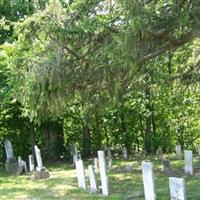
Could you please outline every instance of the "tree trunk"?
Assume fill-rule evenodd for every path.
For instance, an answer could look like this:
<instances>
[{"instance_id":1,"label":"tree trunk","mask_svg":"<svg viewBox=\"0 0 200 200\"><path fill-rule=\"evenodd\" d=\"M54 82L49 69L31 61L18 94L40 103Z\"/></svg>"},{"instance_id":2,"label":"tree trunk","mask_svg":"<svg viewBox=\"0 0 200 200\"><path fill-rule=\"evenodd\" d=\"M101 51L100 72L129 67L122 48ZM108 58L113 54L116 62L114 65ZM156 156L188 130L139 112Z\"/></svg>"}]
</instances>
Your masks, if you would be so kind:
<instances>
[{"instance_id":1,"label":"tree trunk","mask_svg":"<svg viewBox=\"0 0 200 200\"><path fill-rule=\"evenodd\" d=\"M82 142L83 146L83 156L86 156L87 157L91 155L91 136L90 129L88 123L88 117L86 116L83 122L83 144Z\"/></svg>"}]
</instances>

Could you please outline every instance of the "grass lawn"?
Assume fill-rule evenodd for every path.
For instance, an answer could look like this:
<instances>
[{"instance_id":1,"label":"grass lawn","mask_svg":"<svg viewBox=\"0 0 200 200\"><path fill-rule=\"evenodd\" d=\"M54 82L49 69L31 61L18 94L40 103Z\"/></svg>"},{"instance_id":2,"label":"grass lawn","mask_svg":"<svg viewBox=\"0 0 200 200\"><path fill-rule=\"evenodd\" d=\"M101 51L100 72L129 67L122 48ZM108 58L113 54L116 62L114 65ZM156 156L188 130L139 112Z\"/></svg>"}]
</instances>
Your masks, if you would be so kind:
<instances>
[{"instance_id":1,"label":"grass lawn","mask_svg":"<svg viewBox=\"0 0 200 200\"><path fill-rule=\"evenodd\" d=\"M62 164L58 163L48 166L51 175L51 179L41 180L33 180L29 175L17 176L10 176L0 171L0 200L29 200L27 199L35 200L51 200L55 199L66 200L126 200L144 200L143 186L141 172L141 164L142 160L132 160L126 161L118 160L114 160L114 170L108 173L109 180L110 194L107 198L99 194L94 194L78 189L77 184L76 174L71 164ZM168 200L169 198L168 178L161 172L162 166L160 161L157 161L150 157L144 159L152 160L154 162L155 180L157 200ZM186 191L188 200L200 200L200 172L197 171L194 176L184 176L186 181ZM182 170L183 168L183 161L172 160L171 163L172 168ZM122 167L127 164L132 164L134 169L132 173L123 172ZM193 166L197 168L200 167L200 161L196 157ZM100 185L100 180L99 175L97 175L98 185ZM90 161L84 162L86 168Z\"/></svg>"}]
</instances>

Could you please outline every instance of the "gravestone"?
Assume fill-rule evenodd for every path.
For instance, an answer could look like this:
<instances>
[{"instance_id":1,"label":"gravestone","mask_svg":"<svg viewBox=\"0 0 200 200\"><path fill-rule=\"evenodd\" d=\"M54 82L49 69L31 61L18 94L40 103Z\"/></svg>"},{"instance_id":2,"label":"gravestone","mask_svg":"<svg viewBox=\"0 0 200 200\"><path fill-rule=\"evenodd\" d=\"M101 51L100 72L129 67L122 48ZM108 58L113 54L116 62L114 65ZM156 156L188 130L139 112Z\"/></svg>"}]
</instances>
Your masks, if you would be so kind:
<instances>
[{"instance_id":1,"label":"gravestone","mask_svg":"<svg viewBox=\"0 0 200 200\"><path fill-rule=\"evenodd\" d=\"M13 150L12 144L9 140L5 140L4 145L5 145L6 159L5 165L5 169L7 173L16 173L18 168L18 163L14 155Z\"/></svg>"},{"instance_id":2,"label":"gravestone","mask_svg":"<svg viewBox=\"0 0 200 200\"><path fill-rule=\"evenodd\" d=\"M98 151L99 168L100 172L101 183L102 191L103 195L108 195L109 193L108 182L108 178L106 172L106 166L105 155L104 151Z\"/></svg>"},{"instance_id":3,"label":"gravestone","mask_svg":"<svg viewBox=\"0 0 200 200\"><path fill-rule=\"evenodd\" d=\"M37 179L42 179L49 178L50 176L48 171L43 165L41 154L40 150L37 146L36 144L34 148L35 150L35 152L37 164L36 171L34 173L34 177Z\"/></svg>"},{"instance_id":4,"label":"gravestone","mask_svg":"<svg viewBox=\"0 0 200 200\"><path fill-rule=\"evenodd\" d=\"M27 173L27 166L25 161L23 160L22 160L21 156L18 156L18 164L17 175L21 175L23 173Z\"/></svg>"},{"instance_id":5,"label":"gravestone","mask_svg":"<svg viewBox=\"0 0 200 200\"><path fill-rule=\"evenodd\" d=\"M142 164L143 181L144 190L145 196L145 200L155 200L156 198L155 188L154 179L153 168L153 164L151 162L147 162L143 161Z\"/></svg>"},{"instance_id":6,"label":"gravestone","mask_svg":"<svg viewBox=\"0 0 200 200\"><path fill-rule=\"evenodd\" d=\"M94 166L96 172L99 168L99 165L98 158L94 158Z\"/></svg>"},{"instance_id":7,"label":"gravestone","mask_svg":"<svg viewBox=\"0 0 200 200\"><path fill-rule=\"evenodd\" d=\"M29 155L29 168L30 172L33 172L35 169L34 160L33 155Z\"/></svg>"},{"instance_id":8,"label":"gravestone","mask_svg":"<svg viewBox=\"0 0 200 200\"><path fill-rule=\"evenodd\" d=\"M85 174L83 162L80 158L80 160L76 160L75 163L76 170L78 183L78 186L83 189L86 190L86 185Z\"/></svg>"},{"instance_id":9,"label":"gravestone","mask_svg":"<svg viewBox=\"0 0 200 200\"><path fill-rule=\"evenodd\" d=\"M163 160L163 151L161 147L159 147L156 152L156 154L159 160Z\"/></svg>"},{"instance_id":10,"label":"gravestone","mask_svg":"<svg viewBox=\"0 0 200 200\"><path fill-rule=\"evenodd\" d=\"M111 157L108 161L108 170L111 171L112 169L112 159Z\"/></svg>"},{"instance_id":11,"label":"gravestone","mask_svg":"<svg viewBox=\"0 0 200 200\"><path fill-rule=\"evenodd\" d=\"M111 159L112 159L112 155L111 150L109 147L107 150L107 154L108 160Z\"/></svg>"},{"instance_id":12,"label":"gravestone","mask_svg":"<svg viewBox=\"0 0 200 200\"><path fill-rule=\"evenodd\" d=\"M122 147L122 156L124 160L127 160L128 159L128 155L127 148L126 147Z\"/></svg>"},{"instance_id":13,"label":"gravestone","mask_svg":"<svg viewBox=\"0 0 200 200\"><path fill-rule=\"evenodd\" d=\"M94 167L91 165L88 166L88 170L90 185L90 192L96 192L97 190L97 186L95 172Z\"/></svg>"},{"instance_id":14,"label":"gravestone","mask_svg":"<svg viewBox=\"0 0 200 200\"><path fill-rule=\"evenodd\" d=\"M185 186L185 182L184 178L180 178L170 177L169 180L170 195L170 199L173 200L186 200Z\"/></svg>"},{"instance_id":15,"label":"gravestone","mask_svg":"<svg viewBox=\"0 0 200 200\"><path fill-rule=\"evenodd\" d=\"M73 158L74 166L76 161L81 159L81 155L80 152L75 152L77 153L73 155Z\"/></svg>"},{"instance_id":16,"label":"gravestone","mask_svg":"<svg viewBox=\"0 0 200 200\"><path fill-rule=\"evenodd\" d=\"M176 148L176 153L177 159L182 159L182 154L181 145L176 145L175 150Z\"/></svg>"},{"instance_id":17,"label":"gravestone","mask_svg":"<svg viewBox=\"0 0 200 200\"><path fill-rule=\"evenodd\" d=\"M170 170L170 161L166 159L164 159L163 162L163 171L164 173L168 173Z\"/></svg>"},{"instance_id":18,"label":"gravestone","mask_svg":"<svg viewBox=\"0 0 200 200\"><path fill-rule=\"evenodd\" d=\"M193 152L189 150L184 150L184 157L185 169L184 167L185 171L185 175L186 174L192 175L193 173Z\"/></svg>"},{"instance_id":19,"label":"gravestone","mask_svg":"<svg viewBox=\"0 0 200 200\"><path fill-rule=\"evenodd\" d=\"M125 172L132 172L133 170L133 166L129 164L127 164L124 168Z\"/></svg>"}]
</instances>

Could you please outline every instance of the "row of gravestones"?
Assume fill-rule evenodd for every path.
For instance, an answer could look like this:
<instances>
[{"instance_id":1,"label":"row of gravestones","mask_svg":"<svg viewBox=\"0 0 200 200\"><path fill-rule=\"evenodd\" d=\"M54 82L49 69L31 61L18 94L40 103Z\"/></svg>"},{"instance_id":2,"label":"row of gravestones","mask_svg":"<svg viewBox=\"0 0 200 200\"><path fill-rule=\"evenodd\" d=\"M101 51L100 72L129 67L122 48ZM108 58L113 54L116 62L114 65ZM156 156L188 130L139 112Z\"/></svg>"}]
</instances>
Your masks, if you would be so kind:
<instances>
[{"instance_id":1,"label":"row of gravestones","mask_svg":"<svg viewBox=\"0 0 200 200\"><path fill-rule=\"evenodd\" d=\"M155 185L154 180L153 165L151 162L147 162L143 161L142 164L143 184L144 188L145 200L155 200L156 198ZM180 178L170 177L169 180L170 196L171 200L186 200L185 187L185 182L183 178ZM102 191L103 196L104 195L108 195L109 193L109 189L108 178L106 172L106 162L105 155L104 151L98 151L98 161L100 176L101 182L101 186L99 187ZM87 189L84 166L83 162L80 158L75 161L76 172L77 176L78 184L79 187L85 190ZM95 169L96 168L91 165L88 166L89 185L89 191L92 192L97 192L98 190L96 178ZM93 164L96 165L98 164Z\"/></svg>"},{"instance_id":2,"label":"row of gravestones","mask_svg":"<svg viewBox=\"0 0 200 200\"><path fill-rule=\"evenodd\" d=\"M26 172L27 174L27 166L25 161L23 160L22 160L21 156L18 156L18 160L15 158L13 149L12 144L9 140L5 140L4 145L5 143L6 160L5 164L5 168L6 172L10 173L14 173L18 175L23 174L21 173ZM43 165L40 149L39 149L36 144L34 148L35 150L35 152L37 164L36 170L35 168L33 155L29 155L29 168L30 172L32 172L35 178L49 178L49 173L48 171Z\"/></svg>"}]
</instances>

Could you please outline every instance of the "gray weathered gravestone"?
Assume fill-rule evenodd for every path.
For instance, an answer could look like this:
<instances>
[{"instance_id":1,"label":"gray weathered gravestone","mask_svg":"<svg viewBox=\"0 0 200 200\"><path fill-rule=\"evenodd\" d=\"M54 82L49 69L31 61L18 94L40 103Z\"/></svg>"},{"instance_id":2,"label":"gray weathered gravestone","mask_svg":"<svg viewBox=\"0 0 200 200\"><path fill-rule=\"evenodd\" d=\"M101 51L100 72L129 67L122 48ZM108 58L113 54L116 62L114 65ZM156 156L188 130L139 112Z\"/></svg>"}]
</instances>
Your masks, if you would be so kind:
<instances>
[{"instance_id":1,"label":"gray weathered gravestone","mask_svg":"<svg viewBox=\"0 0 200 200\"><path fill-rule=\"evenodd\" d=\"M33 155L29 155L29 168L30 172L33 172L35 169L34 160Z\"/></svg>"},{"instance_id":2,"label":"gray weathered gravestone","mask_svg":"<svg viewBox=\"0 0 200 200\"><path fill-rule=\"evenodd\" d=\"M25 161L23 160L22 160L21 156L18 156L18 164L17 175L21 175L23 173L27 173L27 166Z\"/></svg>"},{"instance_id":3,"label":"gray weathered gravestone","mask_svg":"<svg viewBox=\"0 0 200 200\"><path fill-rule=\"evenodd\" d=\"M182 159L182 154L181 145L176 145L175 150L176 148L176 153L177 159Z\"/></svg>"},{"instance_id":4,"label":"gray weathered gravestone","mask_svg":"<svg viewBox=\"0 0 200 200\"><path fill-rule=\"evenodd\" d=\"M143 181L145 197L145 200L155 200L156 198L155 188L154 179L153 168L153 164L151 162L147 162L143 161L142 164Z\"/></svg>"},{"instance_id":5,"label":"gray weathered gravestone","mask_svg":"<svg viewBox=\"0 0 200 200\"><path fill-rule=\"evenodd\" d=\"M109 147L107 150L107 154L108 160L111 159L112 159L112 155L111 150Z\"/></svg>"},{"instance_id":6,"label":"gray weathered gravestone","mask_svg":"<svg viewBox=\"0 0 200 200\"><path fill-rule=\"evenodd\" d=\"M184 167L185 171L185 175L186 174L192 175L193 173L193 152L190 150L184 150L184 157L185 169Z\"/></svg>"},{"instance_id":7,"label":"gray weathered gravestone","mask_svg":"<svg viewBox=\"0 0 200 200\"><path fill-rule=\"evenodd\" d=\"M36 171L35 170L34 175L36 179L40 179L49 178L50 176L48 171L43 165L41 154L40 150L37 146L36 144L35 146L35 152L37 164Z\"/></svg>"},{"instance_id":8,"label":"gray weathered gravestone","mask_svg":"<svg viewBox=\"0 0 200 200\"><path fill-rule=\"evenodd\" d=\"M168 173L170 170L170 161L166 159L164 159L163 162L163 171L164 173Z\"/></svg>"},{"instance_id":9,"label":"gray weathered gravestone","mask_svg":"<svg viewBox=\"0 0 200 200\"><path fill-rule=\"evenodd\" d=\"M98 155L99 165L100 173L101 181L102 191L103 195L107 195L109 194L108 179L106 172L106 166L105 155L104 151L98 151Z\"/></svg>"},{"instance_id":10,"label":"gray weathered gravestone","mask_svg":"<svg viewBox=\"0 0 200 200\"><path fill-rule=\"evenodd\" d=\"M184 178L180 178L170 177L169 179L170 195L170 200L186 200L185 186L185 182Z\"/></svg>"},{"instance_id":11,"label":"gray weathered gravestone","mask_svg":"<svg viewBox=\"0 0 200 200\"><path fill-rule=\"evenodd\" d=\"M80 158L80 160L76 160L75 162L77 177L78 182L78 186L83 189L86 190L86 185L85 174L83 162Z\"/></svg>"},{"instance_id":12,"label":"gray weathered gravestone","mask_svg":"<svg viewBox=\"0 0 200 200\"><path fill-rule=\"evenodd\" d=\"M156 152L156 154L159 160L163 160L163 151L161 147L159 147Z\"/></svg>"},{"instance_id":13,"label":"gray weathered gravestone","mask_svg":"<svg viewBox=\"0 0 200 200\"><path fill-rule=\"evenodd\" d=\"M128 159L128 155L127 148L126 147L122 147L122 155L123 159L127 160Z\"/></svg>"},{"instance_id":14,"label":"gray weathered gravestone","mask_svg":"<svg viewBox=\"0 0 200 200\"><path fill-rule=\"evenodd\" d=\"M97 190L97 185L95 173L94 167L91 165L89 165L88 168L88 172L90 184L90 192L96 192Z\"/></svg>"},{"instance_id":15,"label":"gray weathered gravestone","mask_svg":"<svg viewBox=\"0 0 200 200\"><path fill-rule=\"evenodd\" d=\"M112 158L109 158L108 162L108 166L107 164L108 167L108 170L111 171L112 169Z\"/></svg>"},{"instance_id":16,"label":"gray weathered gravestone","mask_svg":"<svg viewBox=\"0 0 200 200\"><path fill-rule=\"evenodd\" d=\"M6 159L5 165L5 169L7 173L16 173L18 168L18 163L14 155L13 150L12 144L9 140L5 140L4 145L5 145Z\"/></svg>"}]
</instances>

